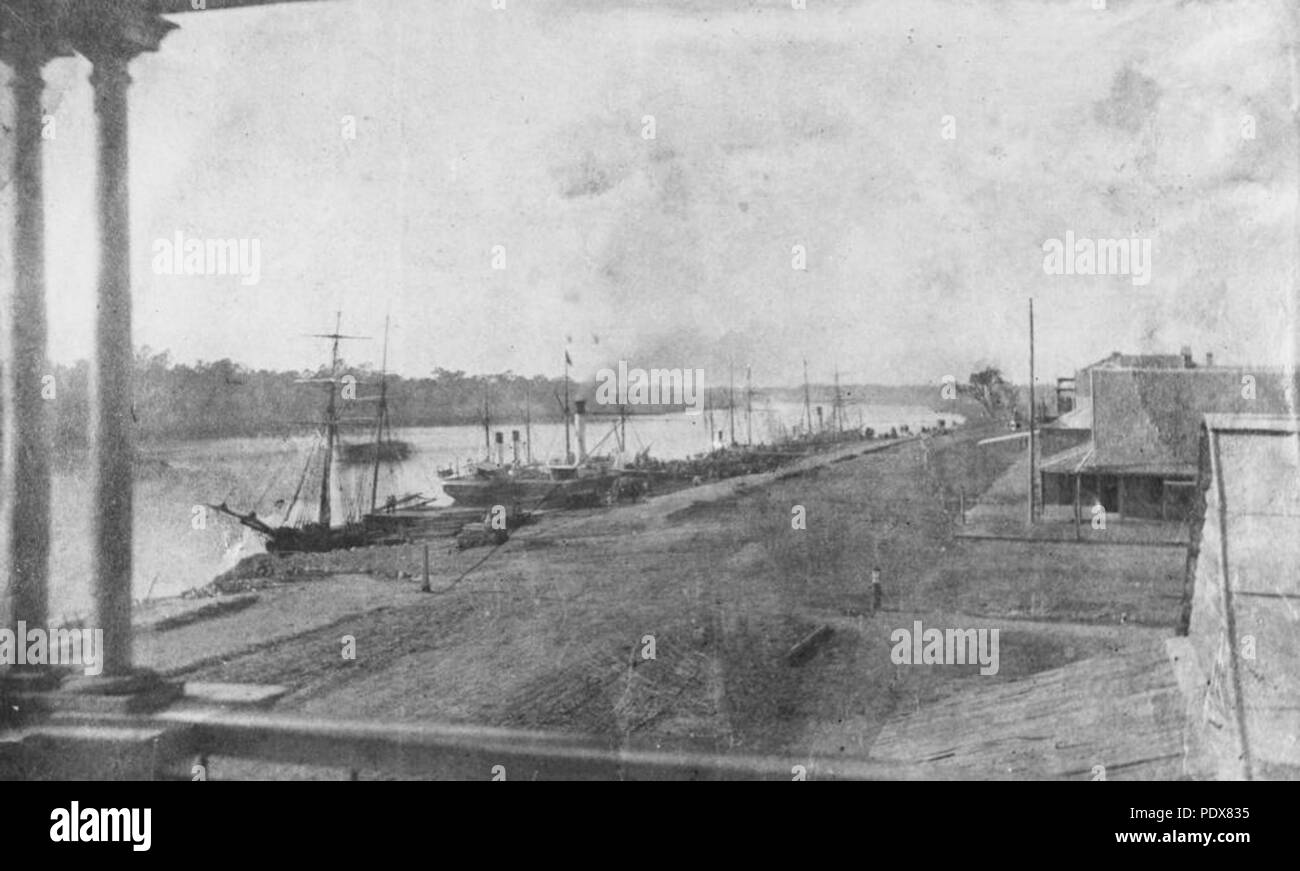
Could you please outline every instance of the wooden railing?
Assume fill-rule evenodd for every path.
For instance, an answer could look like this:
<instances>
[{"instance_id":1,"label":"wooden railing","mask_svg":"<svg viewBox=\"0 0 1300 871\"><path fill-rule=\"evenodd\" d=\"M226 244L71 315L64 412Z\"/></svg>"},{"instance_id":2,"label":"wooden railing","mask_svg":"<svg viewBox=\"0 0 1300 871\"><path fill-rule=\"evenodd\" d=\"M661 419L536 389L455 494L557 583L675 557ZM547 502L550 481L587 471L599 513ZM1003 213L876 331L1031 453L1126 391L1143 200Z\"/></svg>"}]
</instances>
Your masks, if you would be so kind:
<instances>
[{"instance_id":1,"label":"wooden railing","mask_svg":"<svg viewBox=\"0 0 1300 871\"><path fill-rule=\"evenodd\" d=\"M331 770L341 779L578 780L907 780L923 778L915 767L850 759L823 760L791 755L772 756L649 749L597 741L576 736L459 725L424 725L307 719L279 713L238 710L183 701L171 709L136 715L67 708L0 733L0 778L149 780L154 779L217 780L229 777L279 778L301 776L291 765Z\"/></svg>"}]
</instances>

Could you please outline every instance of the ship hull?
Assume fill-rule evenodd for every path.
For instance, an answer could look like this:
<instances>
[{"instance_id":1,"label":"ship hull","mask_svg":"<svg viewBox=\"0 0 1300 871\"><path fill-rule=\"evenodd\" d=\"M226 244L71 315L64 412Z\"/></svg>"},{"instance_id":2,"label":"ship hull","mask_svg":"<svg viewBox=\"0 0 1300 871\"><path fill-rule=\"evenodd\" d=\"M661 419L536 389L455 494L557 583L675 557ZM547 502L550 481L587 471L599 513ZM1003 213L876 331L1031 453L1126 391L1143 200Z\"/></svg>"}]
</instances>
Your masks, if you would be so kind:
<instances>
[{"instance_id":1,"label":"ship hull","mask_svg":"<svg viewBox=\"0 0 1300 871\"><path fill-rule=\"evenodd\" d=\"M267 536L266 547L268 552L274 554L329 552L335 550L368 546L371 536L362 524L350 524L340 527L325 527L319 524L308 524L300 527L281 527L273 529Z\"/></svg>"},{"instance_id":2,"label":"ship hull","mask_svg":"<svg viewBox=\"0 0 1300 871\"><path fill-rule=\"evenodd\" d=\"M614 476L600 475L569 480L533 479L449 479L442 482L443 490L457 505L471 507L490 507L495 505L518 506L528 509L577 507L598 503L604 499L613 484Z\"/></svg>"}]
</instances>

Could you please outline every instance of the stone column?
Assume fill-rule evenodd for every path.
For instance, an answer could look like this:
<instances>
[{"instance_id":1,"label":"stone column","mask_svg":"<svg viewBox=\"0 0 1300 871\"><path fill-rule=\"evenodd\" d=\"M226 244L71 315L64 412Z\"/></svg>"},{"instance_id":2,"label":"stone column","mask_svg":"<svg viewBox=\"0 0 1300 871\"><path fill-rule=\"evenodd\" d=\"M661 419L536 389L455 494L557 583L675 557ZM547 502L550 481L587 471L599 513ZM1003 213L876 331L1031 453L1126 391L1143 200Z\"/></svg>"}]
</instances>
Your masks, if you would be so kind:
<instances>
[{"instance_id":1,"label":"stone column","mask_svg":"<svg viewBox=\"0 0 1300 871\"><path fill-rule=\"evenodd\" d=\"M10 87L13 93L13 287L3 343L11 349L3 362L4 456L0 463L0 499L7 500L4 512L7 551L0 560L7 560L7 583L0 601L0 627L16 630L19 620L32 628L48 626L48 569L50 546L50 472L48 460L50 401L44 397L48 367L44 256L44 208L42 178L43 67L50 58L66 53L54 36L44 10L32 4L7 4L0 12L0 58L11 70ZM13 667L14 675L51 674L39 666Z\"/></svg>"},{"instance_id":2,"label":"stone column","mask_svg":"<svg viewBox=\"0 0 1300 871\"><path fill-rule=\"evenodd\" d=\"M86 4L73 43L93 64L92 84L98 136L98 173L97 198L100 253L95 354L91 369L92 461L94 484L94 573L95 627L103 630L103 677L124 678L132 672L133 424L133 351L131 327L128 125L129 62L140 53L156 50L163 36L176 26L154 14L151 4L142 3Z\"/></svg>"},{"instance_id":3,"label":"stone column","mask_svg":"<svg viewBox=\"0 0 1300 871\"><path fill-rule=\"evenodd\" d=\"M92 463L94 482L95 601L98 627L104 630L104 675L114 676L129 673L132 664L131 645L133 510L132 367L129 209L127 127L128 58L115 53L95 59L92 81L98 138L98 223L100 247L95 356L91 371L93 406L92 429Z\"/></svg>"}]
</instances>

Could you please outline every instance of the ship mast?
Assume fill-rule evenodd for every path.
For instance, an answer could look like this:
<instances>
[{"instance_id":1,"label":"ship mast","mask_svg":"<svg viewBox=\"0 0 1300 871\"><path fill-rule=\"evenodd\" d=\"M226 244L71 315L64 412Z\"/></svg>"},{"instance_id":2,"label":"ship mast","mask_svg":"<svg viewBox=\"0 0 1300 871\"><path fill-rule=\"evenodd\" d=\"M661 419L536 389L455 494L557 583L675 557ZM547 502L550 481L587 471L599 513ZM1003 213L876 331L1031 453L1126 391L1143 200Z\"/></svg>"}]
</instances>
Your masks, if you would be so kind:
<instances>
[{"instance_id":1,"label":"ship mast","mask_svg":"<svg viewBox=\"0 0 1300 871\"><path fill-rule=\"evenodd\" d=\"M326 527L330 526L332 518L331 507L331 474L339 423L336 406L336 387L338 379L339 343L341 339L360 339L366 337L341 335L341 311L336 313L336 328L333 334L311 334L316 338L324 338L332 340L332 351L329 377L325 380L328 391L328 399L325 412L325 423L326 443L319 503L318 520L319 524Z\"/></svg>"},{"instance_id":2,"label":"ship mast","mask_svg":"<svg viewBox=\"0 0 1300 871\"><path fill-rule=\"evenodd\" d=\"M341 311L336 314L336 331L330 337L332 341L332 351L330 376L327 388L329 392L326 413L326 443L319 508L319 523L326 528L331 525L331 470L338 425L336 409L336 392L338 353L341 324Z\"/></svg>"},{"instance_id":3,"label":"ship mast","mask_svg":"<svg viewBox=\"0 0 1300 871\"><path fill-rule=\"evenodd\" d=\"M565 362L564 375L564 411L565 433L565 465L571 463L570 420L569 385L569 376L570 358L566 348L564 358Z\"/></svg>"}]
</instances>

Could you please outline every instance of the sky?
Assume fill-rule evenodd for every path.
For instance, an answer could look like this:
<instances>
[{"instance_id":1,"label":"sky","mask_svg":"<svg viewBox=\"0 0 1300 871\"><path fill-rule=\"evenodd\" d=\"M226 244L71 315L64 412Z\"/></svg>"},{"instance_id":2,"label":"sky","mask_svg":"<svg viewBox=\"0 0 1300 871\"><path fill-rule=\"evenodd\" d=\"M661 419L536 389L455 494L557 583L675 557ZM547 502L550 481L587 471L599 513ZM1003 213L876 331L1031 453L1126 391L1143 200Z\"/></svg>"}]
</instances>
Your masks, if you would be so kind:
<instances>
[{"instance_id":1,"label":"sky","mask_svg":"<svg viewBox=\"0 0 1300 871\"><path fill-rule=\"evenodd\" d=\"M559 375L567 348L579 378L622 359L632 366L703 369L712 384L749 365L758 384L797 384L806 358L814 381L933 383L991 363L1019 381L1028 377L1027 304L1033 297L1040 383L1115 351L1214 353L1218 362L1283 365L1296 361L1297 155L1295 24L1282 2L1175 0L1024 0L808 0L803 11L782 0L507 0L500 10L489 0L339 0L181 15L159 51L132 63L131 212L135 342L183 361L229 359L260 368L298 369L323 363L328 349L303 334L327 331L340 310L345 332L375 337L343 349L350 360L378 362L385 314L392 316L389 368L410 377L445 369ZM88 63L70 58L47 66L47 109L56 124L45 153L51 357L64 363L91 354L97 250L94 226L94 129ZM1043 243L1064 236L1150 239L1150 283L1125 275L1046 275ZM156 274L155 240L184 237L258 240L262 268L254 286L236 276ZM5 211L11 213L7 127L0 134ZM12 113L5 88L0 120Z\"/></svg>"}]
</instances>

